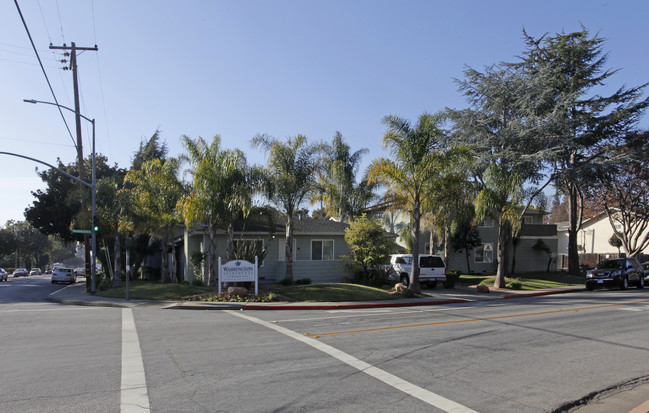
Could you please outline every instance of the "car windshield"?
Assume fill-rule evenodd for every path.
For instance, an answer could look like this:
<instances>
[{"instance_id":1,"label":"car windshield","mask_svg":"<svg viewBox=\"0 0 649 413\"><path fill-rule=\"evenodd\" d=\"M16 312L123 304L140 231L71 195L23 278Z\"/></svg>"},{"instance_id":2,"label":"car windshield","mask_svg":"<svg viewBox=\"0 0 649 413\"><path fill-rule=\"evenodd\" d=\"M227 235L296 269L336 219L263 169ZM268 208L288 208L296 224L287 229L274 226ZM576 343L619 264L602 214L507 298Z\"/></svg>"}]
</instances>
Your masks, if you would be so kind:
<instances>
[{"instance_id":1,"label":"car windshield","mask_svg":"<svg viewBox=\"0 0 649 413\"><path fill-rule=\"evenodd\" d=\"M622 260L613 260L609 261L605 261L601 262L595 266L595 269L612 269L623 268L624 266L624 261Z\"/></svg>"}]
</instances>

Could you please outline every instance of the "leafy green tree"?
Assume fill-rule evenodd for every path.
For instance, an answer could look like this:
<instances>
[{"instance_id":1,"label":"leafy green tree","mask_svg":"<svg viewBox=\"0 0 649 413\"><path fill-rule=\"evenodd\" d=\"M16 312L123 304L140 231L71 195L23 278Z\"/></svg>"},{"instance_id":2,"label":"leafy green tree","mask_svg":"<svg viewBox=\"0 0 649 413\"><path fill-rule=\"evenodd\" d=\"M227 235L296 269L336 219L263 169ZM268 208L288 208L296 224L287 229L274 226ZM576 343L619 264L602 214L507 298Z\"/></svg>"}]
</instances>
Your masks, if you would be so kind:
<instances>
[{"instance_id":1,"label":"leafy green tree","mask_svg":"<svg viewBox=\"0 0 649 413\"><path fill-rule=\"evenodd\" d=\"M483 73L471 68L465 69L465 79L458 82L460 91L465 95L470 106L463 110L447 110L449 118L454 121L454 132L452 136L454 141L463 143L471 147L475 155L472 172L475 177L479 192L475 204L476 220L481 221L487 218L492 218L498 222L497 277L494 285L498 288L505 286L506 265L509 240L519 231L522 216L527 208L522 205L525 195L523 186L525 182L538 183L543 177L541 168L543 159L539 154L542 143L532 135L526 125L521 101L529 91L529 86L520 70L506 65L486 67ZM530 196L529 203L550 183L551 179L547 179L544 185Z\"/></svg>"},{"instance_id":2,"label":"leafy green tree","mask_svg":"<svg viewBox=\"0 0 649 413\"><path fill-rule=\"evenodd\" d=\"M433 179L439 176L448 159L445 153L439 150L441 143L441 137L442 133L438 126L441 121L441 116L424 113L419 118L417 123L413 125L407 120L394 116L386 116L383 121L388 128L383 140L384 147L391 153L391 159L381 158L373 161L368 169L369 182L385 185L387 189L384 196L384 200L391 208L401 210L409 215L412 226L412 248L413 262L418 263L420 230L422 207L427 184ZM410 289L416 292L420 292L419 273L418 265L413 265L410 277Z\"/></svg>"},{"instance_id":3,"label":"leafy green tree","mask_svg":"<svg viewBox=\"0 0 649 413\"><path fill-rule=\"evenodd\" d=\"M147 161L143 164L141 170L130 170L123 181L128 185L125 191L131 192L131 199L135 200L134 205L138 216L143 219L141 227L151 234L153 239L159 239L162 244L162 258L161 279L165 282L169 281L173 282L177 281L173 265L169 265L168 257L169 249L173 250L173 238L177 231L182 220L176 209L177 204L184 192L184 188L178 178L179 164L178 160L170 157L164 164L158 159Z\"/></svg>"},{"instance_id":4,"label":"leafy green tree","mask_svg":"<svg viewBox=\"0 0 649 413\"><path fill-rule=\"evenodd\" d=\"M121 186L119 182L115 182L118 188L115 208L119 209L117 232L118 236L124 236L133 237L134 244L133 250L135 254L131 268L131 275L138 274L145 257L154 254L157 249L156 241L151 239L151 234L148 233L145 225L146 217L138 216L137 200L131 196L133 192L128 189L129 184L122 181ZM142 139L138 151L134 154L130 170L141 170L144 163L150 161L158 159L163 165L167 158L167 147L165 142L161 142L160 131L156 130L154 134L146 142ZM121 239L117 236L116 241Z\"/></svg>"},{"instance_id":5,"label":"leafy green tree","mask_svg":"<svg viewBox=\"0 0 649 413\"><path fill-rule=\"evenodd\" d=\"M609 239L608 241L611 246L615 247L618 251L618 256L620 253L620 249L623 245L623 242L618 238L616 234L613 234Z\"/></svg>"},{"instance_id":6,"label":"leafy green tree","mask_svg":"<svg viewBox=\"0 0 649 413\"><path fill-rule=\"evenodd\" d=\"M286 278L293 280L293 221L297 211L308 196L312 194L316 187L318 174L320 166L317 155L321 149L320 145L308 144L306 136L289 137L285 143L267 135L257 135L252 141L253 147L260 148L268 155L268 163L260 175L261 191L271 203L281 210L284 215L286 230Z\"/></svg>"},{"instance_id":7,"label":"leafy green tree","mask_svg":"<svg viewBox=\"0 0 649 413\"><path fill-rule=\"evenodd\" d=\"M209 145L203 138L193 139L183 135L183 143L186 153L182 158L191 165L190 173L192 177L189 187L189 192L181 199L179 206L188 229L196 225L207 224L210 240L208 263L208 285L212 286L216 285L216 246L215 231L220 228L227 230L227 254L231 257L233 249L233 223L240 215L247 216L252 206L252 196L254 189L251 173L247 165L245 156L240 150L224 150L220 148L221 139L217 134Z\"/></svg>"},{"instance_id":8,"label":"leafy green tree","mask_svg":"<svg viewBox=\"0 0 649 413\"><path fill-rule=\"evenodd\" d=\"M47 236L42 234L27 221L15 221L11 220L6 223L5 227L0 230L0 246L3 248L0 251L2 256L13 255L14 262L12 266L30 268L43 266L45 263L44 259L51 247L51 243Z\"/></svg>"},{"instance_id":9,"label":"leafy green tree","mask_svg":"<svg viewBox=\"0 0 649 413\"><path fill-rule=\"evenodd\" d=\"M377 275L381 274L381 266L389 261L389 255L397 250L397 246L393 239L386 236L385 232L382 226L378 221L370 219L363 215L362 216L350 224L350 225L345 231L345 240L350 250L349 256L344 257L353 263L362 267L364 276L363 282L368 282L372 279L372 274ZM378 284L384 280L376 279Z\"/></svg>"},{"instance_id":10,"label":"leafy green tree","mask_svg":"<svg viewBox=\"0 0 649 413\"><path fill-rule=\"evenodd\" d=\"M617 71L605 69L608 55L603 52L604 39L597 35L592 36L583 25L580 31L541 36L537 39L524 32L526 47L521 60L514 65L522 71L529 88L520 103L525 112L526 123L530 132L543 146L537 154L544 159L546 168L550 168L556 186L567 196L569 215L568 237L569 273L579 274L577 234L581 226L584 191L593 180L593 174L600 165L600 171L608 167L601 161L608 148L617 144L623 136L631 130L640 118L649 104L649 98L641 99L642 90L648 85L629 88L623 86L612 94L604 95L598 88L606 83ZM611 158L612 163L618 162Z\"/></svg>"},{"instance_id":11,"label":"leafy green tree","mask_svg":"<svg viewBox=\"0 0 649 413\"><path fill-rule=\"evenodd\" d=\"M450 242L453 248L456 252L462 250L464 251L465 255L468 273L471 274L470 265L470 252L482 244L478 231L475 225L473 217L469 216L465 216L464 219L460 220L455 227L451 235Z\"/></svg>"},{"instance_id":12,"label":"leafy green tree","mask_svg":"<svg viewBox=\"0 0 649 413\"><path fill-rule=\"evenodd\" d=\"M156 130L152 136L147 141L141 140L138 151L134 155L132 162L132 168L138 170L142 169L144 163L151 160L158 159L163 163L166 161L168 149L165 142L161 142L160 131Z\"/></svg>"}]
</instances>

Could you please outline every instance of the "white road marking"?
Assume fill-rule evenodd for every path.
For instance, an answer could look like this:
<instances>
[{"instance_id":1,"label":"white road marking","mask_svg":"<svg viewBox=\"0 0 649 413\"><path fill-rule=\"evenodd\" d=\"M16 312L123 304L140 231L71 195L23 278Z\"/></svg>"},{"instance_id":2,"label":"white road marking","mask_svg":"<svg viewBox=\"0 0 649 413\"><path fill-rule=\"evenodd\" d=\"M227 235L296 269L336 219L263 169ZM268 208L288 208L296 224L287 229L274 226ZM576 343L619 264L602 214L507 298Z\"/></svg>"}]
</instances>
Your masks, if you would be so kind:
<instances>
[{"instance_id":1,"label":"white road marking","mask_svg":"<svg viewBox=\"0 0 649 413\"><path fill-rule=\"evenodd\" d=\"M380 369L322 342L312 338L306 337L289 329L231 310L226 310L226 312L276 331L306 344L331 356L354 368L395 388L430 405L447 412L452 413L477 413L477 412L465 406L406 381L392 374Z\"/></svg>"},{"instance_id":2,"label":"white road marking","mask_svg":"<svg viewBox=\"0 0 649 413\"><path fill-rule=\"evenodd\" d=\"M49 295L51 296L57 294L59 292L71 287L75 285L76 284L69 284L69 285L63 288L53 292L50 294Z\"/></svg>"},{"instance_id":3,"label":"white road marking","mask_svg":"<svg viewBox=\"0 0 649 413\"><path fill-rule=\"evenodd\" d=\"M150 412L150 406L147 389L146 380L139 341L133 316L132 309L128 308L122 308L122 359L121 390L120 411L124 413L139 412Z\"/></svg>"}]
</instances>

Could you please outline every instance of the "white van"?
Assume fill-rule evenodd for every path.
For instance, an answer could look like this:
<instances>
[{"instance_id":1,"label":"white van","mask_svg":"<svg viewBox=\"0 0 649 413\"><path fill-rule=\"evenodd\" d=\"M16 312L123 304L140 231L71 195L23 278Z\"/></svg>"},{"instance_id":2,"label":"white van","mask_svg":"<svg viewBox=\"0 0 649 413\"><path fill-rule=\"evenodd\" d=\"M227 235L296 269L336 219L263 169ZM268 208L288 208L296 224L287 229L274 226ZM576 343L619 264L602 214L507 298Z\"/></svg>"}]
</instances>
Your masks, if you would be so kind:
<instances>
[{"instance_id":1,"label":"white van","mask_svg":"<svg viewBox=\"0 0 649 413\"><path fill-rule=\"evenodd\" d=\"M428 283L433 289L437 282L444 282L446 279L446 267L443 258L437 255L419 254L419 263L420 273L419 277L420 283ZM412 254L391 254L390 265L392 270L390 274L391 279L399 281L407 287L409 284L409 279L412 267Z\"/></svg>"}]
</instances>

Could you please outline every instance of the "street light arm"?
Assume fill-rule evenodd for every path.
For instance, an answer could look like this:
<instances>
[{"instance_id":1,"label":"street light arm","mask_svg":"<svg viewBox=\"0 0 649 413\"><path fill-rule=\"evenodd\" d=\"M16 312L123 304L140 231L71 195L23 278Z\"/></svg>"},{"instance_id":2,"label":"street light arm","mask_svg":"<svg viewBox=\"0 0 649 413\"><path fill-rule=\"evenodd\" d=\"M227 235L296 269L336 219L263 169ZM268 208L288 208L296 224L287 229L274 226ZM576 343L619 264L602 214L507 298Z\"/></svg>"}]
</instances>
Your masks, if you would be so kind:
<instances>
[{"instance_id":1,"label":"street light arm","mask_svg":"<svg viewBox=\"0 0 649 413\"><path fill-rule=\"evenodd\" d=\"M56 170L66 176L86 186L91 189L94 189L94 184L89 183L79 178L68 173L61 169L43 161L34 158L19 154L8 152L0 152L0 154L8 155L22 158L30 160L47 166Z\"/></svg>"},{"instance_id":2,"label":"street light arm","mask_svg":"<svg viewBox=\"0 0 649 413\"><path fill-rule=\"evenodd\" d=\"M67 110L78 115L88 121L94 124L94 120L92 120L80 113L70 108L63 105L58 104L50 102L36 100L34 99L23 99L23 102L28 103L35 104L39 103L46 104L59 107Z\"/></svg>"}]
</instances>

